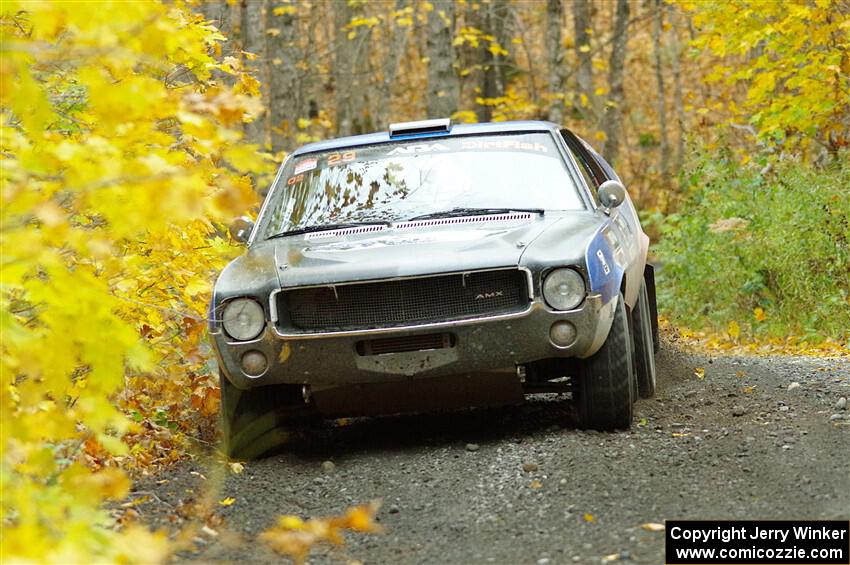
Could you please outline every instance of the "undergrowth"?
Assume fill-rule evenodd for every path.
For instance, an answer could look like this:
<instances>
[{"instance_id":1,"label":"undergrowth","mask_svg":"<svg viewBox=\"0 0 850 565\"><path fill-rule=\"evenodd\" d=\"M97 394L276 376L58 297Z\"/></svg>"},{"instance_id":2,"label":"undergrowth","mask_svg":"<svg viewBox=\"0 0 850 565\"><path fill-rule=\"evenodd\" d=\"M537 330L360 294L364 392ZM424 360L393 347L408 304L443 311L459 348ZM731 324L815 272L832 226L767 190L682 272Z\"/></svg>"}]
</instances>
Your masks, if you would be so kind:
<instances>
[{"instance_id":1,"label":"undergrowth","mask_svg":"<svg viewBox=\"0 0 850 565\"><path fill-rule=\"evenodd\" d=\"M773 338L795 335L813 344L831 338L847 345L850 338L850 154L843 152L827 166L818 168L794 162L756 160L742 166L731 154L703 149L696 150L681 179L685 191L680 209L659 222L658 228L662 236L654 251L660 262L658 292L659 308L675 325L724 331L731 323L748 339Z\"/></svg>"}]
</instances>

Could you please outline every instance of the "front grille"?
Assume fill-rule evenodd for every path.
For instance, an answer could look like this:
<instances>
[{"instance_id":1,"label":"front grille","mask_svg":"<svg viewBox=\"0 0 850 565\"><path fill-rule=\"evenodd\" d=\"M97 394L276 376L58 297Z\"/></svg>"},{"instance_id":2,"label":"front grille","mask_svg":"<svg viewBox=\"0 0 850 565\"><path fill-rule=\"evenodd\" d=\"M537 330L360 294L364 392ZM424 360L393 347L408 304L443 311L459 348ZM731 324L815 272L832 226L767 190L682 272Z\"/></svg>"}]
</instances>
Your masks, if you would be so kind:
<instances>
[{"instance_id":1,"label":"front grille","mask_svg":"<svg viewBox=\"0 0 850 565\"><path fill-rule=\"evenodd\" d=\"M284 331L295 331L304 333L408 326L429 323L492 316L522 311L528 307L528 287L525 272L513 269L505 269L375 282L342 284L331 287L298 288L281 292L277 302L279 327Z\"/></svg>"},{"instance_id":2,"label":"front grille","mask_svg":"<svg viewBox=\"0 0 850 565\"><path fill-rule=\"evenodd\" d=\"M356 349L359 355L364 356L380 355L390 353L396 353L442 349L454 347L455 343L454 335L447 333L438 333L436 334L429 334L367 340L357 342Z\"/></svg>"}]
</instances>

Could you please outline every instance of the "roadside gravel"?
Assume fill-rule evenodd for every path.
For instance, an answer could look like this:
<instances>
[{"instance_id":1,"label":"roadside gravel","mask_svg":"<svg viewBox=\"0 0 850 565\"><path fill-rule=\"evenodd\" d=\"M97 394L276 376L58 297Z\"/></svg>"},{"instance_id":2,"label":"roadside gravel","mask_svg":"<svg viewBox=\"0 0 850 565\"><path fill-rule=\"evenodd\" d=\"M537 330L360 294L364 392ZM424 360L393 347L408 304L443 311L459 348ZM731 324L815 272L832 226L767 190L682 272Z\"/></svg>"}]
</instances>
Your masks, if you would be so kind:
<instances>
[{"instance_id":1,"label":"roadside gravel","mask_svg":"<svg viewBox=\"0 0 850 565\"><path fill-rule=\"evenodd\" d=\"M201 536L197 552L181 555L188 561L265 562L279 560L255 539L280 514L311 516L338 514L350 505L382 498L379 520L386 530L384 535L350 535L344 548L314 552L311 563L345 563L354 559L367 563L600 563L605 557L628 563L663 563L663 532L646 531L640 525L670 519L850 519L850 412L846 405L850 390L850 361L795 357L704 357L666 346L658 356L659 392L655 399L638 402L635 427L627 433L580 432L569 424L569 406L556 400L535 401L519 407L361 420L312 433L287 452L247 464L241 474L227 472L217 497L234 497L234 504L220 508L222 536ZM146 504L147 518L167 523L164 509L200 491L205 480L193 472L210 475L210 467L191 462L136 488L155 491L163 504Z\"/></svg>"}]
</instances>

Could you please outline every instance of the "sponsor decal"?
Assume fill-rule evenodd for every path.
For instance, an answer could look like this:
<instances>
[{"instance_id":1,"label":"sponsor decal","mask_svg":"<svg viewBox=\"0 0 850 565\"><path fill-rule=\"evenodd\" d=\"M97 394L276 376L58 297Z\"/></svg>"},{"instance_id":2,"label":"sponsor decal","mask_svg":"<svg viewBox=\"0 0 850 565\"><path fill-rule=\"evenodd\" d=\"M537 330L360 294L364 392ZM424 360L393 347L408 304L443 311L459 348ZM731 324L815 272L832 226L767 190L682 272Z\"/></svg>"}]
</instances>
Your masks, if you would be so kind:
<instances>
[{"instance_id":1,"label":"sponsor decal","mask_svg":"<svg viewBox=\"0 0 850 565\"><path fill-rule=\"evenodd\" d=\"M318 162L316 158L310 158L301 161L295 166L294 175L298 175L305 172L315 169L317 166Z\"/></svg>"},{"instance_id":2,"label":"sponsor decal","mask_svg":"<svg viewBox=\"0 0 850 565\"><path fill-rule=\"evenodd\" d=\"M602 267L604 274L606 275L610 274L610 268L605 258L603 251L599 248L596 252L596 255Z\"/></svg>"},{"instance_id":3,"label":"sponsor decal","mask_svg":"<svg viewBox=\"0 0 850 565\"><path fill-rule=\"evenodd\" d=\"M398 155L408 155L420 153L428 153L442 151L448 151L449 147L440 143L423 143L425 144L408 145L396 147L387 153L391 156Z\"/></svg>"},{"instance_id":4,"label":"sponsor decal","mask_svg":"<svg viewBox=\"0 0 850 565\"><path fill-rule=\"evenodd\" d=\"M518 150L542 153L548 153L547 147L539 143L532 143L508 139L499 139L495 140L489 139L465 139L461 141L461 148L468 150L486 150L490 149L507 150Z\"/></svg>"}]
</instances>

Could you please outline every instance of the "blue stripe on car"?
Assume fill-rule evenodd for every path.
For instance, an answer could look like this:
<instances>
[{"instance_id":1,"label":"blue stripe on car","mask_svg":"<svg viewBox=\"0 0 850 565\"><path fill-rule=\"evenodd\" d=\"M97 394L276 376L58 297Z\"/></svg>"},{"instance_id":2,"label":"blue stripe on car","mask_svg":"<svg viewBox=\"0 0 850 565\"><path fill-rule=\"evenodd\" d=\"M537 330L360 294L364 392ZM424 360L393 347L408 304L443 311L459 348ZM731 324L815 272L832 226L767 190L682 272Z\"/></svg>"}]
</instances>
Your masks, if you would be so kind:
<instances>
[{"instance_id":1,"label":"blue stripe on car","mask_svg":"<svg viewBox=\"0 0 850 565\"><path fill-rule=\"evenodd\" d=\"M590 281L590 292L601 294L604 303L608 302L619 294L620 283L624 272L623 268L617 265L613 258L613 253L608 243L603 236L603 228L598 230L588 245L585 256L587 271ZM602 258L597 255L601 252Z\"/></svg>"}]
</instances>

